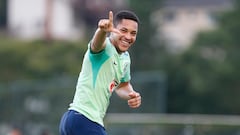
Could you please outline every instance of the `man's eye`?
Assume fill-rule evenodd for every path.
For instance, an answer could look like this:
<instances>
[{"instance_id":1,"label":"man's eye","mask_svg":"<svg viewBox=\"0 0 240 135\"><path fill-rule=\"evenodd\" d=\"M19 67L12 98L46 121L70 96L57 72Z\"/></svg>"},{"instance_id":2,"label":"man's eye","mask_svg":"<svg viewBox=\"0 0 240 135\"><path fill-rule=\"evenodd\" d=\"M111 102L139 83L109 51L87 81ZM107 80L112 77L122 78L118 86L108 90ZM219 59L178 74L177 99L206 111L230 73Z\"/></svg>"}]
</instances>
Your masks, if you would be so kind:
<instances>
[{"instance_id":1,"label":"man's eye","mask_svg":"<svg viewBox=\"0 0 240 135\"><path fill-rule=\"evenodd\" d=\"M131 35L135 36L136 35L135 31L134 33L131 33Z\"/></svg>"},{"instance_id":2,"label":"man's eye","mask_svg":"<svg viewBox=\"0 0 240 135\"><path fill-rule=\"evenodd\" d=\"M122 31L123 33L128 31L124 29L121 29L121 33Z\"/></svg>"}]
</instances>

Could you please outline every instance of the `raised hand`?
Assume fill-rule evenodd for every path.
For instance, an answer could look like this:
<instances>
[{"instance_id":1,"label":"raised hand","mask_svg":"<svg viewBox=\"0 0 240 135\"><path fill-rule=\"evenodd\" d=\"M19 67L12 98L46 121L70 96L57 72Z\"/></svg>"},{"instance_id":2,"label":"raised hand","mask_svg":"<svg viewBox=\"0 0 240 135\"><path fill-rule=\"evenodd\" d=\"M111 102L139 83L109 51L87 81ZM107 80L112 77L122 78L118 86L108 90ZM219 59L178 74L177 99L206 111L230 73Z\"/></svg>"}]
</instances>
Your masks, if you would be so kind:
<instances>
[{"instance_id":1,"label":"raised hand","mask_svg":"<svg viewBox=\"0 0 240 135\"><path fill-rule=\"evenodd\" d=\"M101 19L98 24L98 27L102 30L106 32L113 32L119 34L120 34L120 31L114 27L113 20L113 12L111 11L109 11L109 18L107 19Z\"/></svg>"}]
</instances>

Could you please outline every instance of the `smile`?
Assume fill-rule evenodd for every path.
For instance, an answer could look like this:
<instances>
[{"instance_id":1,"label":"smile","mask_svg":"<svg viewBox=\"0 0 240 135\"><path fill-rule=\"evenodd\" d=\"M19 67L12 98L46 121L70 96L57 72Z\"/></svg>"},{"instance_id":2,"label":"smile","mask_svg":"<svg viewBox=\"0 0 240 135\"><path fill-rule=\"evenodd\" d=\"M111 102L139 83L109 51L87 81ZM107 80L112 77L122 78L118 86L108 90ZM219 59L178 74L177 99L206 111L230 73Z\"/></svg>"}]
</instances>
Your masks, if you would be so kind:
<instances>
[{"instance_id":1,"label":"smile","mask_svg":"<svg viewBox=\"0 0 240 135\"><path fill-rule=\"evenodd\" d=\"M130 46L130 42L125 41L121 41L121 43L125 46Z\"/></svg>"}]
</instances>

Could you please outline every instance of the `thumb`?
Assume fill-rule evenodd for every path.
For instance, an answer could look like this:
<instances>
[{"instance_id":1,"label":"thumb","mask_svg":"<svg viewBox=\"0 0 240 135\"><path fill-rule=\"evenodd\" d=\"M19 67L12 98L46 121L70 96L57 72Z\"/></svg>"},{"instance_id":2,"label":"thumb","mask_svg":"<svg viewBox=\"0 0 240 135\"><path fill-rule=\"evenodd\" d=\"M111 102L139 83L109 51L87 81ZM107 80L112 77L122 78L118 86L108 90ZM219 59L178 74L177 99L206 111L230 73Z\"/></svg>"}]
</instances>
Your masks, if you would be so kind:
<instances>
[{"instance_id":1,"label":"thumb","mask_svg":"<svg viewBox=\"0 0 240 135\"><path fill-rule=\"evenodd\" d=\"M135 92L131 92L128 94L130 98L134 98L138 96L139 94Z\"/></svg>"}]
</instances>

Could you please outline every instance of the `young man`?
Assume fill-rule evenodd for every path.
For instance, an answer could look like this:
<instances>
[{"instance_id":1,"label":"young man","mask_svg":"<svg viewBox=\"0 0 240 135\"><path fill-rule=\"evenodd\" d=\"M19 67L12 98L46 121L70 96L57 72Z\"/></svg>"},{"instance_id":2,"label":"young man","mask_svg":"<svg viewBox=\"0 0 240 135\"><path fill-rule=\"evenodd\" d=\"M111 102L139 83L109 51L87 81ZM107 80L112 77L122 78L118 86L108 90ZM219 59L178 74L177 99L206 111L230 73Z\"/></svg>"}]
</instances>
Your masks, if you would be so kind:
<instances>
[{"instance_id":1,"label":"young man","mask_svg":"<svg viewBox=\"0 0 240 135\"><path fill-rule=\"evenodd\" d=\"M141 97L139 93L133 90L132 86L130 83L130 57L127 51L131 46L135 42L138 30L139 20L137 16L132 11L121 11L116 14L114 20L112 11L109 11L109 19L101 19L98 23L98 27L93 37L88 46L88 49L84 57L82 67L77 84L74 98L67 112L64 114L60 123L60 135L107 135L103 123L103 119L107 110L112 92L116 92L118 96L126 100L131 108L136 108L140 106L141 102Z\"/></svg>"}]
</instances>

